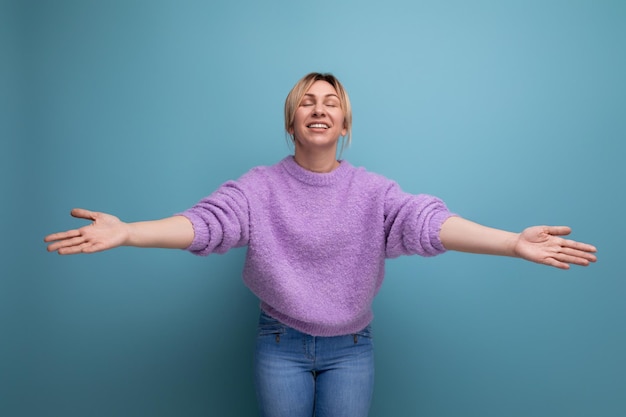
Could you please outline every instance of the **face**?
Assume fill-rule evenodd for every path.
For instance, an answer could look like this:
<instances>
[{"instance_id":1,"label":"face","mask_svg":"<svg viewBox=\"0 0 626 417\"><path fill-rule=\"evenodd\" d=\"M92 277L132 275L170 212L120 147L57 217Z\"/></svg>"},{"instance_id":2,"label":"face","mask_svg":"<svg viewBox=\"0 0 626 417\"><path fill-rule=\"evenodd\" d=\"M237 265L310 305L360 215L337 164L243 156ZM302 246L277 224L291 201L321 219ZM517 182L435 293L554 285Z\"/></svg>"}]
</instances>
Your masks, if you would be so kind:
<instances>
[{"instance_id":1,"label":"face","mask_svg":"<svg viewBox=\"0 0 626 417\"><path fill-rule=\"evenodd\" d=\"M289 133L295 136L296 149L307 149L325 147L336 147L339 137L345 135L347 130L345 126L344 112L341 107L341 103L336 91L332 85L325 81L319 80L314 83L305 94L295 112L293 125Z\"/></svg>"}]
</instances>

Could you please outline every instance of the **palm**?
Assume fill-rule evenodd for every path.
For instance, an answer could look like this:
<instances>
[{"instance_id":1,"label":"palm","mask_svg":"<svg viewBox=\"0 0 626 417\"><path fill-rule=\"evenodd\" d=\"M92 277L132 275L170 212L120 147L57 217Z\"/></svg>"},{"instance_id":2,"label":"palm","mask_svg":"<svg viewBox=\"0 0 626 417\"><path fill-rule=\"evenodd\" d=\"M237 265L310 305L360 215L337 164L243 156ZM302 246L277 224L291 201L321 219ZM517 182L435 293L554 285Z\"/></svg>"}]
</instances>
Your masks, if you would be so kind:
<instances>
[{"instance_id":1,"label":"palm","mask_svg":"<svg viewBox=\"0 0 626 417\"><path fill-rule=\"evenodd\" d=\"M568 235L571 231L570 227L560 226L535 226L526 229L520 234L515 247L515 253L522 258L538 263L552 266L563 269L568 269L570 264L583 265L587 265L591 262L595 261L595 249L593 246L560 237Z\"/></svg>"}]
</instances>

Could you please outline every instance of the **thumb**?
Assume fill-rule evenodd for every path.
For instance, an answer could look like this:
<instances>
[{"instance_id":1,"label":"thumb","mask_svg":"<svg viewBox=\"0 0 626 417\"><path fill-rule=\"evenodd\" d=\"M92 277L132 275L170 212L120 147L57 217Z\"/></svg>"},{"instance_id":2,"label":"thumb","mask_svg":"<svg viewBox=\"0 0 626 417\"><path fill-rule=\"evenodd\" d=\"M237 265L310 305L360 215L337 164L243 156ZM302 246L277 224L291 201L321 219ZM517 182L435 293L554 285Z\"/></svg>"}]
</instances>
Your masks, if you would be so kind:
<instances>
[{"instance_id":1,"label":"thumb","mask_svg":"<svg viewBox=\"0 0 626 417\"><path fill-rule=\"evenodd\" d=\"M567 226L547 226L544 228L544 232L550 235L557 236L565 236L570 234L571 232L571 228Z\"/></svg>"},{"instance_id":2,"label":"thumb","mask_svg":"<svg viewBox=\"0 0 626 417\"><path fill-rule=\"evenodd\" d=\"M97 216L97 213L92 211L80 208L76 208L72 209L70 214L74 217L76 218L80 218L90 220L95 220Z\"/></svg>"}]
</instances>

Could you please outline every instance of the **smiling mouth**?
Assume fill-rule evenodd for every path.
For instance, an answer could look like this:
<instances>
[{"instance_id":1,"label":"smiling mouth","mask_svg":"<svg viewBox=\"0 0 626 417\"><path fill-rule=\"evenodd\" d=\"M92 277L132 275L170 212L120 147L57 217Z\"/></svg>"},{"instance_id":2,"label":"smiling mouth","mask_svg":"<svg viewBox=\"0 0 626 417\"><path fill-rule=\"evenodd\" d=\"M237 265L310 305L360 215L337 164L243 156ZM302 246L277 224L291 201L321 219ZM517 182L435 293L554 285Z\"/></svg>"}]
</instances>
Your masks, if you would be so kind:
<instances>
[{"instance_id":1,"label":"smiling mouth","mask_svg":"<svg viewBox=\"0 0 626 417\"><path fill-rule=\"evenodd\" d=\"M316 128L327 129L330 127L326 124L322 123L312 123L314 124L310 124L306 127L311 128Z\"/></svg>"}]
</instances>

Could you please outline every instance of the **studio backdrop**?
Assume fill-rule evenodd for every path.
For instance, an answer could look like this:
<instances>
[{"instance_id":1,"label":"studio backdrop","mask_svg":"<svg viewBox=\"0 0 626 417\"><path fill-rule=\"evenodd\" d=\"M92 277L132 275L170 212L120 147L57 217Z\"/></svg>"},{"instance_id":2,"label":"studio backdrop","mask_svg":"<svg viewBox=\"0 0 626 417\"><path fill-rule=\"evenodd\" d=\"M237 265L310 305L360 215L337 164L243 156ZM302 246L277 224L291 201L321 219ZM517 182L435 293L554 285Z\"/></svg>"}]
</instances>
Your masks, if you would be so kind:
<instances>
[{"instance_id":1,"label":"studio backdrop","mask_svg":"<svg viewBox=\"0 0 626 417\"><path fill-rule=\"evenodd\" d=\"M254 416L256 411L252 372L252 355L259 304L240 279L246 249L200 258L178 250L124 248L88 256L62 257L45 252L44 235L85 225L68 214L73 206L112 213L127 221L158 219L182 211L229 179L235 179L254 166L273 164L292 152L283 129L283 100L296 81L310 71L333 72L350 93L354 113L353 144L340 157L397 181L406 192L437 194L456 213L483 224L515 231L537 224L571 225L574 239L598 246L598 264L562 271L513 259L450 253L434 258L407 257L388 261L385 283L375 302L376 387L371 416L480 417L618 417L626 415L626 289L622 250L626 136L626 3L619 1L320 1L7 1L0 9L1 80L2 272L0 279L0 415L10 417L186 416Z\"/></svg>"}]
</instances>

